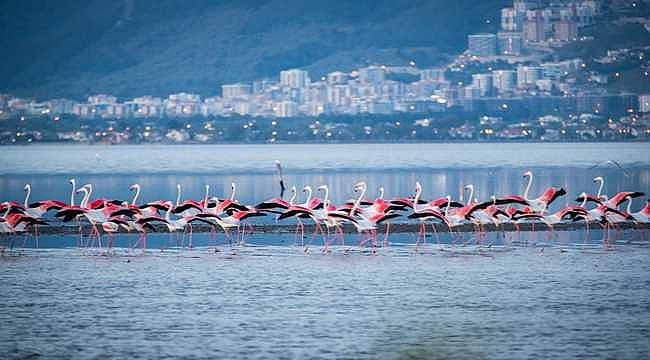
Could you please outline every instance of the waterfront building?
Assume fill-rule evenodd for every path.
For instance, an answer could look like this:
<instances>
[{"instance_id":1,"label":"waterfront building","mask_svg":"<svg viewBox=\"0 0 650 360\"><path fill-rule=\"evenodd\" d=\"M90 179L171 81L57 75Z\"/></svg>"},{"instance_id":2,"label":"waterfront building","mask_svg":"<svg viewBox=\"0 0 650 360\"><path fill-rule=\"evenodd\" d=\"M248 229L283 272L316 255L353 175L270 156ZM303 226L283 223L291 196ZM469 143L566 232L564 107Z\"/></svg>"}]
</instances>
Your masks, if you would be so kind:
<instances>
[{"instance_id":1,"label":"waterfront building","mask_svg":"<svg viewBox=\"0 0 650 360\"><path fill-rule=\"evenodd\" d=\"M495 56L497 52L497 38L495 34L487 33L482 33L480 34L472 34L468 36L468 50L471 55L482 57Z\"/></svg>"}]
</instances>

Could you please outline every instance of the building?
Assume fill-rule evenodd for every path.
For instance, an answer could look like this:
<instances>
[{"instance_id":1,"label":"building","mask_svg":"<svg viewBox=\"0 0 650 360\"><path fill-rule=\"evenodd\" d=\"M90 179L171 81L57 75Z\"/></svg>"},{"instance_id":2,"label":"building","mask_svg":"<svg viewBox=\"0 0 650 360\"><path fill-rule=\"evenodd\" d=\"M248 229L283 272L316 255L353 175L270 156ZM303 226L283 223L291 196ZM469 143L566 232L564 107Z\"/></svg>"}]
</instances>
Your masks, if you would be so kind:
<instances>
[{"instance_id":1,"label":"building","mask_svg":"<svg viewBox=\"0 0 650 360\"><path fill-rule=\"evenodd\" d=\"M424 69L420 71L420 80L433 81L444 81L445 79L445 69L443 68L432 68L430 69Z\"/></svg>"},{"instance_id":2,"label":"building","mask_svg":"<svg viewBox=\"0 0 650 360\"><path fill-rule=\"evenodd\" d=\"M472 74L472 86L478 89L480 97L482 97L490 95L492 91L493 81L492 74Z\"/></svg>"},{"instance_id":3,"label":"building","mask_svg":"<svg viewBox=\"0 0 650 360\"><path fill-rule=\"evenodd\" d=\"M365 85L370 84L381 85L385 80L385 71L382 67L378 66L371 66L359 69L359 82Z\"/></svg>"},{"instance_id":4,"label":"building","mask_svg":"<svg viewBox=\"0 0 650 360\"><path fill-rule=\"evenodd\" d=\"M497 38L495 34L487 33L483 33L481 34L472 34L468 36L468 50L471 55L482 57L493 56L497 55Z\"/></svg>"},{"instance_id":5,"label":"building","mask_svg":"<svg viewBox=\"0 0 650 360\"><path fill-rule=\"evenodd\" d=\"M524 17L524 13L517 11L513 8L503 8L501 11L501 29L508 32L515 32L523 30Z\"/></svg>"},{"instance_id":6,"label":"building","mask_svg":"<svg viewBox=\"0 0 650 360\"><path fill-rule=\"evenodd\" d=\"M349 75L346 73L336 71L336 72L329 73L326 78L327 80L327 84L331 85L335 85L344 84L349 80Z\"/></svg>"},{"instance_id":7,"label":"building","mask_svg":"<svg viewBox=\"0 0 650 360\"><path fill-rule=\"evenodd\" d=\"M287 101L283 101L279 103L278 103L276 107L276 116L281 117L294 117L298 115L298 106L295 102Z\"/></svg>"},{"instance_id":8,"label":"building","mask_svg":"<svg viewBox=\"0 0 650 360\"><path fill-rule=\"evenodd\" d=\"M543 71L542 67L528 66L523 66L521 65L517 67L517 87L522 88L535 87L538 80L542 79Z\"/></svg>"},{"instance_id":9,"label":"building","mask_svg":"<svg viewBox=\"0 0 650 360\"><path fill-rule=\"evenodd\" d=\"M569 42L577 40L578 34L578 30L577 23L572 20L560 20L554 24L554 39L558 41L565 42Z\"/></svg>"},{"instance_id":10,"label":"building","mask_svg":"<svg viewBox=\"0 0 650 360\"><path fill-rule=\"evenodd\" d=\"M251 85L239 83L235 84L222 85L222 97L228 100L232 99L245 97L251 94Z\"/></svg>"},{"instance_id":11,"label":"building","mask_svg":"<svg viewBox=\"0 0 650 360\"><path fill-rule=\"evenodd\" d=\"M292 69L290 70L285 70L280 72L280 82L281 86L291 88L296 88L300 89L305 88L309 85L310 81L309 77L308 72L303 70L297 69Z\"/></svg>"},{"instance_id":12,"label":"building","mask_svg":"<svg viewBox=\"0 0 650 360\"><path fill-rule=\"evenodd\" d=\"M522 45L523 41L521 33L517 32L500 32L497 34L498 46L498 51L500 55L515 56L521 55Z\"/></svg>"},{"instance_id":13,"label":"building","mask_svg":"<svg viewBox=\"0 0 650 360\"><path fill-rule=\"evenodd\" d=\"M639 112L646 113L650 113L650 94L641 94L643 95L639 95L638 99L639 107Z\"/></svg>"},{"instance_id":14,"label":"building","mask_svg":"<svg viewBox=\"0 0 650 360\"><path fill-rule=\"evenodd\" d=\"M523 40L527 42L533 42L531 43L541 42L546 40L546 28L545 24L547 19L544 11L540 10L531 10L526 12L527 16L524 23L523 34ZM548 22L550 25L550 18Z\"/></svg>"},{"instance_id":15,"label":"building","mask_svg":"<svg viewBox=\"0 0 650 360\"><path fill-rule=\"evenodd\" d=\"M516 72L512 70L496 70L492 72L493 76L493 86L499 93L510 92L514 90L517 84L516 81Z\"/></svg>"}]
</instances>

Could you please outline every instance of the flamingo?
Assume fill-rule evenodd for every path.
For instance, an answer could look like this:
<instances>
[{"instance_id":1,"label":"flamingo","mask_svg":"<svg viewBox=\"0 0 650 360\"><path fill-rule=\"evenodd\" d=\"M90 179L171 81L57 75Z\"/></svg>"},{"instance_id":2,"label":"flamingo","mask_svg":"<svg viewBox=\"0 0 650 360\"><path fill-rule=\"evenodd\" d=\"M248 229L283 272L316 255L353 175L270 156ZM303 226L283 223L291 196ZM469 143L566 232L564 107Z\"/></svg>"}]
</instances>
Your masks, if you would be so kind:
<instances>
[{"instance_id":1,"label":"flamingo","mask_svg":"<svg viewBox=\"0 0 650 360\"><path fill-rule=\"evenodd\" d=\"M176 215L183 217L192 216L197 214L203 212L204 208L207 203L209 192L209 185L206 185L206 194L204 203L192 200L188 200L181 202L182 196L182 188L180 184L176 184L177 192L176 204L172 207L171 212Z\"/></svg>"},{"instance_id":2,"label":"flamingo","mask_svg":"<svg viewBox=\"0 0 650 360\"><path fill-rule=\"evenodd\" d=\"M640 211L633 213L631 211L632 199L630 199L627 208L627 213L634 218L635 221L639 223L649 223L650 221L650 200L647 200L645 205Z\"/></svg>"},{"instance_id":3,"label":"flamingo","mask_svg":"<svg viewBox=\"0 0 650 360\"><path fill-rule=\"evenodd\" d=\"M566 194L566 191L562 188L549 187L541 196L535 199L528 199L529 192L531 188L533 180L533 175L532 171L526 171L523 176L528 178L528 183L524 193L523 198L534 211L545 212L548 208L551 203L558 198Z\"/></svg>"},{"instance_id":4,"label":"flamingo","mask_svg":"<svg viewBox=\"0 0 650 360\"><path fill-rule=\"evenodd\" d=\"M428 220L434 220L446 225L451 232L451 226L442 212L439 206L443 206L446 205L449 207L449 202L445 200L445 203L437 202L435 203L440 205L438 206L430 203L425 205L419 203L422 191L422 187L420 182L416 182L415 192L415 196L412 203L413 205L413 213L407 217L410 219L418 219L420 222L420 230L416 242L416 253L418 247L420 238L423 239L424 244L426 244L426 229L425 222ZM437 237L438 236L436 227L434 223L432 223L432 228Z\"/></svg>"},{"instance_id":5,"label":"flamingo","mask_svg":"<svg viewBox=\"0 0 650 360\"><path fill-rule=\"evenodd\" d=\"M46 200L29 204L29 200L32 189L30 184L26 184L24 188L26 192L26 196L24 202L24 207L26 214L31 216L35 218L40 218L46 213L51 210L59 210L67 205L61 201L53 200Z\"/></svg>"},{"instance_id":6,"label":"flamingo","mask_svg":"<svg viewBox=\"0 0 650 360\"><path fill-rule=\"evenodd\" d=\"M360 195L350 211L350 215L353 216L356 221L352 223L360 234L366 232L369 236L368 240L370 240L373 247L373 253L375 252L376 244L376 233L377 225L390 219L401 216L400 214L391 212L359 211L367 191L367 184L362 181L354 185L354 192L360 192ZM361 243L364 244L365 240Z\"/></svg>"}]
</instances>

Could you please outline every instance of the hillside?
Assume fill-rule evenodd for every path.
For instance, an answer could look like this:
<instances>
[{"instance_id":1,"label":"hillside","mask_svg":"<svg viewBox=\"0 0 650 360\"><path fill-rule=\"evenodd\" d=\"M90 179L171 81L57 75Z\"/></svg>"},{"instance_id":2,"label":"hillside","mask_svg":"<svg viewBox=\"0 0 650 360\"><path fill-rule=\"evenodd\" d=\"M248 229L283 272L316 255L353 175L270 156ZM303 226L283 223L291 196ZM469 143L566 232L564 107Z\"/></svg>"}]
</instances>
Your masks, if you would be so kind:
<instances>
[{"instance_id":1,"label":"hillside","mask_svg":"<svg viewBox=\"0 0 650 360\"><path fill-rule=\"evenodd\" d=\"M92 93L110 92L122 98L146 94L163 95L180 91L196 92L206 96L218 94L220 84L277 75L281 69L300 67L308 69L316 76L337 69L348 69L374 62L404 64L414 58L420 66L434 65L447 54L457 53L466 47L466 35L471 32L493 30L498 23L499 9L512 2L505 0L474 1L470 0L357 0L312 2L299 0L223 1L124 0L111 2L100 0L44 2L39 0L11 1L0 2L0 19L3 31L0 35L0 46L3 50L3 60L0 66L0 91L42 98L65 97L80 98Z\"/></svg>"}]
</instances>

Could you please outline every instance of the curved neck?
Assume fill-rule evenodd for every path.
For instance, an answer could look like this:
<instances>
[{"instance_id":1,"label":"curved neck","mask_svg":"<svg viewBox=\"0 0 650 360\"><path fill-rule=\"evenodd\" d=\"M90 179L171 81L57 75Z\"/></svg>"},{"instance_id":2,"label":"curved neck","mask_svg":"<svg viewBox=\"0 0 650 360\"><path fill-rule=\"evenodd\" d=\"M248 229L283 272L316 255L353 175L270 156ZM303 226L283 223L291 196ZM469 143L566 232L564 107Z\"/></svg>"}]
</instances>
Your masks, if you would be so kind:
<instances>
[{"instance_id":1,"label":"curved neck","mask_svg":"<svg viewBox=\"0 0 650 360\"><path fill-rule=\"evenodd\" d=\"M632 202L632 198L628 198L628 203L627 208L626 210L628 214L631 214L631 208Z\"/></svg>"},{"instance_id":2,"label":"curved neck","mask_svg":"<svg viewBox=\"0 0 650 360\"><path fill-rule=\"evenodd\" d=\"M177 207L180 203L181 199L181 194L182 190L181 189L181 184L177 185L177 192L176 205Z\"/></svg>"},{"instance_id":3,"label":"curved neck","mask_svg":"<svg viewBox=\"0 0 650 360\"><path fill-rule=\"evenodd\" d=\"M292 205L294 204L295 199L297 195L296 188L294 187L292 187L292 195L289 201L289 204Z\"/></svg>"},{"instance_id":4,"label":"curved neck","mask_svg":"<svg viewBox=\"0 0 650 360\"><path fill-rule=\"evenodd\" d=\"M525 200L529 200L528 196L532 185L533 180L533 176L531 172L529 175L528 183L523 196Z\"/></svg>"},{"instance_id":5,"label":"curved neck","mask_svg":"<svg viewBox=\"0 0 650 360\"><path fill-rule=\"evenodd\" d=\"M384 199L384 195L385 191L383 187L380 187L379 190L379 199L383 199L382 200Z\"/></svg>"},{"instance_id":6,"label":"curved neck","mask_svg":"<svg viewBox=\"0 0 650 360\"><path fill-rule=\"evenodd\" d=\"M31 186L32 185L28 184L26 186L26 196L24 202L24 206L27 207L28 207L29 202L29 198L31 194Z\"/></svg>"},{"instance_id":7,"label":"curved neck","mask_svg":"<svg viewBox=\"0 0 650 360\"><path fill-rule=\"evenodd\" d=\"M76 183L76 182L73 178L70 182L72 186L72 189L70 199L70 205L73 206L74 206L75 201Z\"/></svg>"},{"instance_id":8,"label":"curved neck","mask_svg":"<svg viewBox=\"0 0 650 360\"><path fill-rule=\"evenodd\" d=\"M307 193L306 199L304 203L308 205L311 199L312 195L312 191L311 187L308 187L305 189Z\"/></svg>"},{"instance_id":9,"label":"curved neck","mask_svg":"<svg viewBox=\"0 0 650 360\"><path fill-rule=\"evenodd\" d=\"M418 212L419 210L419 202L421 195L422 190L421 187L418 186L416 189L416 193L415 193L413 206L414 212Z\"/></svg>"},{"instance_id":10,"label":"curved neck","mask_svg":"<svg viewBox=\"0 0 650 360\"><path fill-rule=\"evenodd\" d=\"M583 201L581 205L582 208L586 208L585 207L587 203L587 195L583 193L582 196L583 194Z\"/></svg>"},{"instance_id":11,"label":"curved neck","mask_svg":"<svg viewBox=\"0 0 650 360\"><path fill-rule=\"evenodd\" d=\"M231 191L232 189L230 200L233 201L235 200L236 188L236 187L235 183L232 183L231 186Z\"/></svg>"},{"instance_id":12,"label":"curved neck","mask_svg":"<svg viewBox=\"0 0 650 360\"><path fill-rule=\"evenodd\" d=\"M93 190L92 184L88 184L87 191L87 196L85 198L85 204L86 206L91 197Z\"/></svg>"},{"instance_id":13,"label":"curved neck","mask_svg":"<svg viewBox=\"0 0 650 360\"><path fill-rule=\"evenodd\" d=\"M80 190L84 192L84 195L80 203L80 207L85 208L87 208L86 207L89 197L90 192L89 192L88 188L84 187L83 186Z\"/></svg>"},{"instance_id":14,"label":"curved neck","mask_svg":"<svg viewBox=\"0 0 650 360\"><path fill-rule=\"evenodd\" d=\"M466 202L466 205L470 205L472 202L474 194L474 189L473 185L468 186L468 187L470 191L469 196Z\"/></svg>"},{"instance_id":15,"label":"curved neck","mask_svg":"<svg viewBox=\"0 0 650 360\"><path fill-rule=\"evenodd\" d=\"M203 207L207 207L209 197L209 193L210 187L211 186L207 185L205 187L205 195L203 203Z\"/></svg>"},{"instance_id":16,"label":"curved neck","mask_svg":"<svg viewBox=\"0 0 650 360\"><path fill-rule=\"evenodd\" d=\"M368 187L364 184L360 186L362 187L361 193L359 197L356 202L355 202L351 211L352 216L354 213L359 207L363 198L364 198L367 188Z\"/></svg>"},{"instance_id":17,"label":"curved neck","mask_svg":"<svg viewBox=\"0 0 650 360\"><path fill-rule=\"evenodd\" d=\"M137 185L135 187L135 194L132 200L132 205L136 205L136 203L138 199L140 192L140 187L141 186Z\"/></svg>"},{"instance_id":18,"label":"curved neck","mask_svg":"<svg viewBox=\"0 0 650 360\"><path fill-rule=\"evenodd\" d=\"M601 197L604 186L604 180L599 178L598 180L600 184L599 183L599 188L597 194L597 198L600 199Z\"/></svg>"},{"instance_id":19,"label":"curved neck","mask_svg":"<svg viewBox=\"0 0 650 360\"><path fill-rule=\"evenodd\" d=\"M323 202L325 207L327 207L329 204L329 190L327 186L326 186L322 189L324 189L324 193L325 193Z\"/></svg>"}]
</instances>

